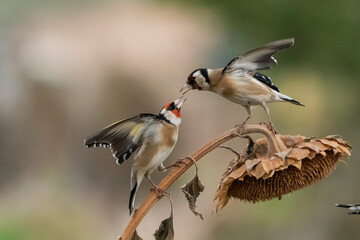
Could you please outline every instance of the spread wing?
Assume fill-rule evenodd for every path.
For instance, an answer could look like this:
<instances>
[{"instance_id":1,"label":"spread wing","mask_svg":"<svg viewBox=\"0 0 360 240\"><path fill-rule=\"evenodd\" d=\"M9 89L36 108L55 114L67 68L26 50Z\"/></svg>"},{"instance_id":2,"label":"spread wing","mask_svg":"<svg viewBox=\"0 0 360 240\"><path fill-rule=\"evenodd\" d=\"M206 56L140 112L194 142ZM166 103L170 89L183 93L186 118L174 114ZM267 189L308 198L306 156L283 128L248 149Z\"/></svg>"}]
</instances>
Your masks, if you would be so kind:
<instances>
[{"instance_id":1,"label":"spread wing","mask_svg":"<svg viewBox=\"0 0 360 240\"><path fill-rule=\"evenodd\" d=\"M146 128L151 124L157 121L161 121L158 115L151 114L140 114L140 115L124 120L116 122L110 125L96 133L90 136L85 139L85 145L90 148L91 147L98 147L111 148L113 155L116 159L116 163L120 164L129 158L134 151L142 144L143 134Z\"/></svg>"},{"instance_id":2,"label":"spread wing","mask_svg":"<svg viewBox=\"0 0 360 240\"><path fill-rule=\"evenodd\" d=\"M270 69L272 66L277 64L277 62L273 56L278 52L289 47L293 46L294 42L293 37L288 39L284 39L269 43L255 49L249 51L231 60L223 70L222 73L231 75L235 72L242 71L246 71L265 70Z\"/></svg>"}]
</instances>

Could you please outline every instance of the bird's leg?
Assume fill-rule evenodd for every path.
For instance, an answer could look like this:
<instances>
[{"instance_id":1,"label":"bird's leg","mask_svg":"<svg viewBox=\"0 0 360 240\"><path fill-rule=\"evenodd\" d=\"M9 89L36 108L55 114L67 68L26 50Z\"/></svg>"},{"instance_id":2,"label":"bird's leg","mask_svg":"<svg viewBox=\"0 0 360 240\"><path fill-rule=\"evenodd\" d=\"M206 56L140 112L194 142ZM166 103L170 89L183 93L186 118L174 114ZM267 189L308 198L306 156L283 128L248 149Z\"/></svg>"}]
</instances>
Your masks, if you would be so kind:
<instances>
[{"instance_id":1,"label":"bird's leg","mask_svg":"<svg viewBox=\"0 0 360 240\"><path fill-rule=\"evenodd\" d=\"M268 125L269 130L271 130L275 135L277 132L273 123L270 116L270 112L265 102L262 102L261 105L264 109L268 117L269 121L269 127Z\"/></svg>"},{"instance_id":2,"label":"bird's leg","mask_svg":"<svg viewBox=\"0 0 360 240\"><path fill-rule=\"evenodd\" d=\"M234 126L236 127L240 127L240 128L244 127L246 123L251 117L251 110L250 105L246 105L248 106L244 106L247 111L248 115L247 117L242 124Z\"/></svg>"},{"instance_id":3,"label":"bird's leg","mask_svg":"<svg viewBox=\"0 0 360 240\"><path fill-rule=\"evenodd\" d=\"M163 172L165 172L166 171L168 167L163 167L165 166L161 163L158 167L158 171Z\"/></svg>"},{"instance_id":4,"label":"bird's leg","mask_svg":"<svg viewBox=\"0 0 360 240\"><path fill-rule=\"evenodd\" d=\"M152 190L153 190L157 193L158 197L160 197L164 195L165 194L169 194L166 191L160 188L153 182L148 174L146 174L145 177L151 184L153 186Z\"/></svg>"}]
</instances>

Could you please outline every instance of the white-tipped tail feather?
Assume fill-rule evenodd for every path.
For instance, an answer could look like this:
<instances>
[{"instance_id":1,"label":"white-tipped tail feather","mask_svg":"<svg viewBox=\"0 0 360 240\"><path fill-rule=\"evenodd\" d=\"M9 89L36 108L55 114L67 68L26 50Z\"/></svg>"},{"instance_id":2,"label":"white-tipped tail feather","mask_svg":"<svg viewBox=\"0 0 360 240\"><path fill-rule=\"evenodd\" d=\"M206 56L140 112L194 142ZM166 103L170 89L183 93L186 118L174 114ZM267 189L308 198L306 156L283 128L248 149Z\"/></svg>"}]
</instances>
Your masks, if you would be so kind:
<instances>
[{"instance_id":1,"label":"white-tipped tail feather","mask_svg":"<svg viewBox=\"0 0 360 240\"><path fill-rule=\"evenodd\" d=\"M129 206L129 213L130 215L133 213L135 204L136 194L139 187L142 181L143 177L143 175L141 174L137 174L137 172L132 168L131 174L130 185L131 193L130 191Z\"/></svg>"},{"instance_id":2,"label":"white-tipped tail feather","mask_svg":"<svg viewBox=\"0 0 360 240\"><path fill-rule=\"evenodd\" d=\"M134 187L131 189L129 203L129 214L131 215L133 213L135 202L136 194L138 187L137 183L135 183Z\"/></svg>"},{"instance_id":3,"label":"white-tipped tail feather","mask_svg":"<svg viewBox=\"0 0 360 240\"><path fill-rule=\"evenodd\" d=\"M306 106L301 103L291 98L286 95L282 94L278 92L277 94L280 100L281 100L292 103L293 104L301 106Z\"/></svg>"}]
</instances>

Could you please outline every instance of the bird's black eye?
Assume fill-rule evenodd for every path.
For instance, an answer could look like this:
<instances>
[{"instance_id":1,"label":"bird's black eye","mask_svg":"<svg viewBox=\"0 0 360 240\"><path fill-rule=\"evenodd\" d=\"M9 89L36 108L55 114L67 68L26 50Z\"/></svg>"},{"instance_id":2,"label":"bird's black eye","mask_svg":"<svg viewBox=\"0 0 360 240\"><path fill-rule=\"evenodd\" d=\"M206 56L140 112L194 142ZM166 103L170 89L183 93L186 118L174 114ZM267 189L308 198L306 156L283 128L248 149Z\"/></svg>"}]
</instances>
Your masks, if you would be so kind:
<instances>
[{"instance_id":1,"label":"bird's black eye","mask_svg":"<svg viewBox=\"0 0 360 240\"><path fill-rule=\"evenodd\" d=\"M174 102L172 102L167 109L169 111L171 111L175 109L175 105Z\"/></svg>"},{"instance_id":2,"label":"bird's black eye","mask_svg":"<svg viewBox=\"0 0 360 240\"><path fill-rule=\"evenodd\" d=\"M192 76L192 74L188 76L187 80L187 84L191 85L192 86L195 82L195 77Z\"/></svg>"},{"instance_id":3,"label":"bird's black eye","mask_svg":"<svg viewBox=\"0 0 360 240\"><path fill-rule=\"evenodd\" d=\"M190 78L189 80L188 78L187 84L191 85L192 87L195 83L195 78Z\"/></svg>"}]
</instances>

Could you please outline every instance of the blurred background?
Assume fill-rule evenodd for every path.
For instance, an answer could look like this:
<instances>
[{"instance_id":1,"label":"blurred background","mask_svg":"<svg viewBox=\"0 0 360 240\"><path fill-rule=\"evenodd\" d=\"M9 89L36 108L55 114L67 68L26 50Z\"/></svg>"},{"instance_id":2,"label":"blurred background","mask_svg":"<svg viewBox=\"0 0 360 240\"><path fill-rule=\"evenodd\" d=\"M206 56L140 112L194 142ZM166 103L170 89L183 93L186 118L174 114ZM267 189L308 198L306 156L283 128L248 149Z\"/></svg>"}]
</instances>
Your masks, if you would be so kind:
<instances>
[{"instance_id":1,"label":"blurred background","mask_svg":"<svg viewBox=\"0 0 360 240\"><path fill-rule=\"evenodd\" d=\"M129 219L127 206L128 202L131 159L119 167L108 149L87 149L82 143L85 137L115 121L145 112L157 113L167 103L176 98L187 77L197 67L222 67L236 55L271 41L291 37L296 38L294 47L276 55L279 65L267 73L282 92L304 103L306 108L288 104L269 104L273 120L279 133L320 137L332 134L341 135L353 145L352 157L339 165L331 176L312 186L293 193L278 200L255 204L232 201L218 214L212 214L212 198L221 177L233 155L225 149L215 150L200 161L200 177L206 188L196 204L206 220L202 221L188 210L188 205L179 188L192 178L195 169L191 169L170 188L175 207L175 239L268 239L360 239L359 216L347 215L347 210L334 208L333 203L356 203L360 201L359 147L360 119L359 97L360 85L358 70L360 63L359 0L302 1L298 0L246 1L184 0L180 1L140 1L30 0L0 0L0 240L67 239L115 239L121 234ZM243 108L212 93L191 91L182 111L183 120L177 146L165 164L170 164L191 153L213 137L243 121L247 114ZM152 209L138 228L139 235L146 239L151 239L161 220L169 216L169 204L165 198ZM268 120L262 108L253 109L252 124ZM150 186L145 180L140 188L136 203L138 207L149 191ZM243 140L234 140L227 144L240 151L247 143ZM164 177L165 173L154 173L153 178L157 183Z\"/></svg>"}]
</instances>

